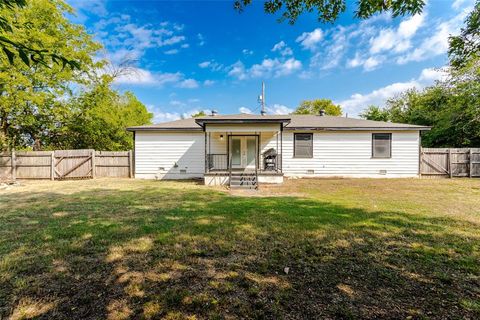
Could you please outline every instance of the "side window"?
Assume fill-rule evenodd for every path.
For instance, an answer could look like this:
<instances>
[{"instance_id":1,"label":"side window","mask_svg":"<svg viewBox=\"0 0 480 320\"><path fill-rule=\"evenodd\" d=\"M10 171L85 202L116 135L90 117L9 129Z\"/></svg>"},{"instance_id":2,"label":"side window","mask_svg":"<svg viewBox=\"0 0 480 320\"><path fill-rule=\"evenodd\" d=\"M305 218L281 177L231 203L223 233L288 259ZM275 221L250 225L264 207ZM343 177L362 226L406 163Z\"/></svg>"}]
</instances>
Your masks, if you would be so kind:
<instances>
[{"instance_id":1,"label":"side window","mask_svg":"<svg viewBox=\"0 0 480 320\"><path fill-rule=\"evenodd\" d=\"M390 133L373 133L372 136L372 158L391 158L391 148L392 134Z\"/></svg>"},{"instance_id":2,"label":"side window","mask_svg":"<svg viewBox=\"0 0 480 320\"><path fill-rule=\"evenodd\" d=\"M311 133L295 133L294 136L294 157L297 158L312 158L313 156L313 134Z\"/></svg>"}]
</instances>

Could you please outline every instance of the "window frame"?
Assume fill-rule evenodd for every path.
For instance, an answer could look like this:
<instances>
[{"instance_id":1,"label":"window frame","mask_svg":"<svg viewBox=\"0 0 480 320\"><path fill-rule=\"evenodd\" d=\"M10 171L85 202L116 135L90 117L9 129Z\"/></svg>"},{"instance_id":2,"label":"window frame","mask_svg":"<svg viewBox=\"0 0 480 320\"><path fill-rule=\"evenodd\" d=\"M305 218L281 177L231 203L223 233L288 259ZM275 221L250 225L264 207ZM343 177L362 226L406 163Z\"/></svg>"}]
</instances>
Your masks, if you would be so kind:
<instances>
[{"instance_id":1,"label":"window frame","mask_svg":"<svg viewBox=\"0 0 480 320\"><path fill-rule=\"evenodd\" d=\"M309 159L313 158L313 137L314 137L313 133L305 133L297 132L299 133L294 133L294 140L293 142L294 146L293 154L293 158L305 159ZM311 156L301 156L297 155L296 140L297 142L296 137L298 135L309 135L310 137L311 145L310 150L311 148Z\"/></svg>"},{"instance_id":2,"label":"window frame","mask_svg":"<svg viewBox=\"0 0 480 320\"><path fill-rule=\"evenodd\" d=\"M375 132L377 133L372 133L371 140L371 158L374 159L391 159L392 157L392 141L393 141L392 137L392 133L382 132ZM376 156L375 153L375 135L385 135L389 136L389 156Z\"/></svg>"}]
</instances>

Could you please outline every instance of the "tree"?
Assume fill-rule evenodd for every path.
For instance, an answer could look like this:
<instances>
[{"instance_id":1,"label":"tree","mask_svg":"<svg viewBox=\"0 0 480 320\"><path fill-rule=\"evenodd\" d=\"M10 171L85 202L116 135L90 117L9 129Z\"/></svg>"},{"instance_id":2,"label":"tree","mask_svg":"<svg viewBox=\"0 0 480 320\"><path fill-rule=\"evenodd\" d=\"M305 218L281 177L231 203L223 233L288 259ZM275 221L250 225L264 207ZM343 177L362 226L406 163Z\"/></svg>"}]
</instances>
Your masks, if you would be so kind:
<instances>
[{"instance_id":1,"label":"tree","mask_svg":"<svg viewBox=\"0 0 480 320\"><path fill-rule=\"evenodd\" d=\"M200 111L196 113L191 115L192 118L203 117L207 115L202 109L201 111Z\"/></svg>"},{"instance_id":2,"label":"tree","mask_svg":"<svg viewBox=\"0 0 480 320\"><path fill-rule=\"evenodd\" d=\"M318 115L320 112L320 110L324 110L327 115L336 116L342 116L342 110L340 105L336 105L329 99L317 99L313 100L306 100L301 102L301 103L293 113L294 114L314 114Z\"/></svg>"},{"instance_id":3,"label":"tree","mask_svg":"<svg viewBox=\"0 0 480 320\"><path fill-rule=\"evenodd\" d=\"M27 1L25 0L0 0L0 9L2 10L2 14L0 17L0 44L1 52L9 60L10 64L14 64L14 60L17 56L27 65L39 63L47 67L52 62L63 67L68 66L73 69L79 69L80 67L79 62L65 57L54 52L51 52L41 44L34 47L26 45L19 41L14 40L11 36L14 33L28 32L29 24L20 24L14 19L6 14L9 11L15 12L16 9L20 9L26 7Z\"/></svg>"},{"instance_id":4,"label":"tree","mask_svg":"<svg viewBox=\"0 0 480 320\"><path fill-rule=\"evenodd\" d=\"M390 119L390 114L388 110L380 108L380 107L373 105L371 105L365 109L360 115L360 117L361 117L368 120L381 121L389 121Z\"/></svg>"},{"instance_id":5,"label":"tree","mask_svg":"<svg viewBox=\"0 0 480 320\"><path fill-rule=\"evenodd\" d=\"M30 65L14 58L13 65L6 56L0 56L0 147L5 148L11 147L23 148L27 147L42 148L42 139L49 135L54 135L69 112L60 102L70 97L72 84L81 85L88 81L85 75L90 70L101 66L103 62L95 62L93 56L101 46L80 26L71 23L64 14L71 11L70 7L62 1L38 0L28 2L24 8L12 10L0 7L0 16L10 21L15 21L19 25L28 25L28 32L16 32L10 35L13 41L24 44L31 47L43 44L65 56L69 56L81 63L82 69L65 68L61 65L46 66L40 63Z\"/></svg>"},{"instance_id":6,"label":"tree","mask_svg":"<svg viewBox=\"0 0 480 320\"><path fill-rule=\"evenodd\" d=\"M388 100L384 108L372 107L367 108L362 114L364 118L375 120L389 120L393 122L432 126L431 130L422 134L422 145L428 147L472 147L480 145L480 62L477 58L469 61L465 67L458 69L450 69L447 79L420 91L412 89Z\"/></svg>"},{"instance_id":7,"label":"tree","mask_svg":"<svg viewBox=\"0 0 480 320\"><path fill-rule=\"evenodd\" d=\"M133 148L133 141L131 133L126 131L126 127L141 125L150 124L153 115L147 111L146 107L137 99L133 93L127 92L123 95L114 90L110 86L112 78L104 75L99 83L95 84L92 88L83 92L72 100L69 107L72 112L72 116L66 126L65 135L59 136L57 140L53 143L56 147L69 149L84 148L91 148L99 150L127 150Z\"/></svg>"},{"instance_id":8,"label":"tree","mask_svg":"<svg viewBox=\"0 0 480 320\"><path fill-rule=\"evenodd\" d=\"M449 50L448 52L450 60L450 65L457 69L465 66L467 61L468 61L473 57L478 57L480 54L480 1L477 0L473 10L468 16L465 21L465 25L461 30L460 34L456 36L449 36Z\"/></svg>"},{"instance_id":9,"label":"tree","mask_svg":"<svg viewBox=\"0 0 480 320\"><path fill-rule=\"evenodd\" d=\"M344 13L347 7L346 0L264 0L264 11L269 14L274 14L281 11L281 16L278 21L283 21L287 20L290 24L294 24L301 14L316 12L318 21L325 23L332 23L336 21L340 13ZM355 14L356 18L367 19L375 14L390 11L393 17L401 16L409 14L414 15L422 12L425 2L424 0L358 0ZM243 12L247 6L251 4L253 0L234 0L234 7L236 11Z\"/></svg>"}]
</instances>

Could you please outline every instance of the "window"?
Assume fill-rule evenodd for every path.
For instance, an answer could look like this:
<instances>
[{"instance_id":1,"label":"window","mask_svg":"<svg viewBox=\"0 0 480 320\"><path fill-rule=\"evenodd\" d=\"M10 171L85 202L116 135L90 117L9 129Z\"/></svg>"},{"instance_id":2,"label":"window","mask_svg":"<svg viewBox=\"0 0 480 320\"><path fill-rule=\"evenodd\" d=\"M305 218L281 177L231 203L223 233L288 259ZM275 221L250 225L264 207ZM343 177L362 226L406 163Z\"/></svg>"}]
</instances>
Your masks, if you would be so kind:
<instances>
[{"instance_id":1,"label":"window","mask_svg":"<svg viewBox=\"0 0 480 320\"><path fill-rule=\"evenodd\" d=\"M373 133L372 136L372 157L375 158L391 158L391 146L392 134L390 133Z\"/></svg>"},{"instance_id":2,"label":"window","mask_svg":"<svg viewBox=\"0 0 480 320\"><path fill-rule=\"evenodd\" d=\"M294 136L294 157L297 158L312 158L313 156L313 134L311 133L295 133Z\"/></svg>"}]
</instances>

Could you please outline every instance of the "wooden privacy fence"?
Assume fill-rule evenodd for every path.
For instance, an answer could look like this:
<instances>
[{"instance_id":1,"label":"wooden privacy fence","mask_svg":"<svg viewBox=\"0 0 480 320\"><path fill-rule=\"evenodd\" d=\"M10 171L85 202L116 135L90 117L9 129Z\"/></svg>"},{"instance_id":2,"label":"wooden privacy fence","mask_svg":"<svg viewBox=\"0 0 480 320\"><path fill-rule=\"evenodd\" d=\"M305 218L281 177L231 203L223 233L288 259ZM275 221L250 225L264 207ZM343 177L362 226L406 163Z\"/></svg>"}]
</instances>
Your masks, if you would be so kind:
<instances>
[{"instance_id":1,"label":"wooden privacy fence","mask_svg":"<svg viewBox=\"0 0 480 320\"><path fill-rule=\"evenodd\" d=\"M438 178L445 177L480 177L480 148L422 148L420 156L420 174L424 177Z\"/></svg>"},{"instance_id":2,"label":"wooden privacy fence","mask_svg":"<svg viewBox=\"0 0 480 320\"><path fill-rule=\"evenodd\" d=\"M89 149L83 150L66 150L44 151L24 151L0 152L0 180L33 179L48 179L53 180L76 179L84 179L100 177L133 177L133 162L132 151L97 151Z\"/></svg>"}]
</instances>

